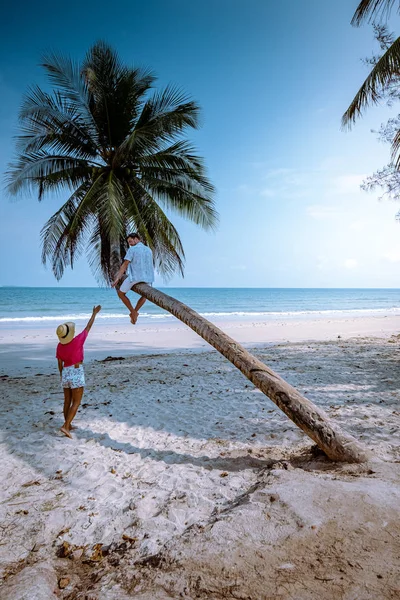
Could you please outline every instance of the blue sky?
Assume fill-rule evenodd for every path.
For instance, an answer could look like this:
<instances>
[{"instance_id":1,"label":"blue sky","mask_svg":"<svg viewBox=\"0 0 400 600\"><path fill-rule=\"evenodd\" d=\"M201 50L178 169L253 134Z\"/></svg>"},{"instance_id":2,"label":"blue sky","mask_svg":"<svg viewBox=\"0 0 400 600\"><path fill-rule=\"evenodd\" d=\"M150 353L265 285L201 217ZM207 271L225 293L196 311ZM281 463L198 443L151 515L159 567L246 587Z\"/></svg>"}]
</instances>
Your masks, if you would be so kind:
<instances>
[{"instance_id":1,"label":"blue sky","mask_svg":"<svg viewBox=\"0 0 400 600\"><path fill-rule=\"evenodd\" d=\"M101 38L112 44L127 63L150 66L158 75L160 87L171 82L180 86L202 105L204 127L190 136L207 162L210 177L216 186L220 225L216 234L209 234L178 218L173 219L180 232L186 252L186 278L174 277L169 286L251 287L400 287L400 225L394 218L400 206L359 190L361 179L388 162L389 150L370 132L397 110L384 107L371 107L350 133L340 130L341 116L368 72L359 59L370 54L375 47L371 27L351 28L350 20L358 1L322 2L318 0L204 0L200 3L175 0L121 1L113 5L97 0L71 1L66 5L45 1L34 3L25 1L9 4L0 22L0 86L2 100L0 110L0 169L3 173L14 152L12 138L17 132L17 114L23 93L31 83L45 84L39 62L44 51L53 50L81 59L91 44ZM62 196L47 197L40 205L33 195L13 203L0 191L0 285L75 286L96 285L84 258L57 284L51 272L40 265L40 228L62 202Z\"/></svg>"}]
</instances>

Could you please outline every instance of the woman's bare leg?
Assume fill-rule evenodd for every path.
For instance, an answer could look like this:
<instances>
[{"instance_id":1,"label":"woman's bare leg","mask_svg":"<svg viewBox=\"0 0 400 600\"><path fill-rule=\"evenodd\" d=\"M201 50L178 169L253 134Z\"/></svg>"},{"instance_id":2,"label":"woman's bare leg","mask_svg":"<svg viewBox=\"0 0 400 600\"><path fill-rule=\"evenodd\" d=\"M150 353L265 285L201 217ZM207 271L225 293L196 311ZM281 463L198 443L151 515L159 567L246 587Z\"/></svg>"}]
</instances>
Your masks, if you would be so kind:
<instances>
[{"instance_id":1,"label":"woman's bare leg","mask_svg":"<svg viewBox=\"0 0 400 600\"><path fill-rule=\"evenodd\" d=\"M64 394L64 405L63 409L64 421L65 422L67 418L69 410L71 406L72 400L72 390L69 388L63 388Z\"/></svg>"},{"instance_id":2,"label":"woman's bare leg","mask_svg":"<svg viewBox=\"0 0 400 600\"><path fill-rule=\"evenodd\" d=\"M70 429L72 421L76 414L80 404L83 396L84 388L80 387L81 388L75 388L71 390L72 394L72 405L71 405L66 419L64 424L61 428L62 433L68 437L72 437L70 433Z\"/></svg>"},{"instance_id":3,"label":"woman's bare leg","mask_svg":"<svg viewBox=\"0 0 400 600\"><path fill-rule=\"evenodd\" d=\"M72 389L70 388L63 388L64 394L64 405L63 409L64 419L64 423L62 427L60 429L61 432L68 437L72 437L69 432L69 430L66 424L69 412L72 405Z\"/></svg>"}]
</instances>

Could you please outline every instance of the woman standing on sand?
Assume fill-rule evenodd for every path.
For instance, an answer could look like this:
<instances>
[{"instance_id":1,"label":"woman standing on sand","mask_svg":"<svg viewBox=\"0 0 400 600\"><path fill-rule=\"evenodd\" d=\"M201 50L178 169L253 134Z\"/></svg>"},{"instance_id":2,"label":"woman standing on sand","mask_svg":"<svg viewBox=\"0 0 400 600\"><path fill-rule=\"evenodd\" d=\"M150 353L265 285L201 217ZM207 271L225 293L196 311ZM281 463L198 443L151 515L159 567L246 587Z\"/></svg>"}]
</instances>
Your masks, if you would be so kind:
<instances>
[{"instance_id":1,"label":"woman standing on sand","mask_svg":"<svg viewBox=\"0 0 400 600\"><path fill-rule=\"evenodd\" d=\"M85 381L83 364L84 356L84 343L97 315L101 309L101 305L93 307L92 315L85 328L80 334L75 337L75 323L69 322L59 325L56 331L59 341L56 352L56 356L64 394L64 423L60 430L65 436L72 438L70 431L74 428L70 425L78 410L84 391Z\"/></svg>"}]
</instances>

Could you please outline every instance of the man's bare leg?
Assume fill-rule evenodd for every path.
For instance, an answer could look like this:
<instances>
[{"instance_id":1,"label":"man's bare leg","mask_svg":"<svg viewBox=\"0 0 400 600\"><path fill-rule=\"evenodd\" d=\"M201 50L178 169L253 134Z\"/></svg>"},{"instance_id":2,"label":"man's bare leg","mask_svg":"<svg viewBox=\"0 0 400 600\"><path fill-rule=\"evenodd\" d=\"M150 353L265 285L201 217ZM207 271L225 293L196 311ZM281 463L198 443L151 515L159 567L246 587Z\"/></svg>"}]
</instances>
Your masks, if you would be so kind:
<instances>
[{"instance_id":1,"label":"man's bare leg","mask_svg":"<svg viewBox=\"0 0 400 600\"><path fill-rule=\"evenodd\" d=\"M64 424L61 428L61 432L68 437L72 438L70 431L72 421L76 414L82 399L84 388L80 387L81 388L76 388L72 389L72 405L71 405L66 419Z\"/></svg>"},{"instance_id":2,"label":"man's bare leg","mask_svg":"<svg viewBox=\"0 0 400 600\"><path fill-rule=\"evenodd\" d=\"M131 321L134 318L135 310L126 294L120 290L116 290L119 297L124 304L128 309L131 317Z\"/></svg>"},{"instance_id":3,"label":"man's bare leg","mask_svg":"<svg viewBox=\"0 0 400 600\"><path fill-rule=\"evenodd\" d=\"M133 310L133 315L131 318L131 322L135 325L137 321L140 308L143 306L146 301L146 298L142 296L143 297L140 297L134 309Z\"/></svg>"}]
</instances>

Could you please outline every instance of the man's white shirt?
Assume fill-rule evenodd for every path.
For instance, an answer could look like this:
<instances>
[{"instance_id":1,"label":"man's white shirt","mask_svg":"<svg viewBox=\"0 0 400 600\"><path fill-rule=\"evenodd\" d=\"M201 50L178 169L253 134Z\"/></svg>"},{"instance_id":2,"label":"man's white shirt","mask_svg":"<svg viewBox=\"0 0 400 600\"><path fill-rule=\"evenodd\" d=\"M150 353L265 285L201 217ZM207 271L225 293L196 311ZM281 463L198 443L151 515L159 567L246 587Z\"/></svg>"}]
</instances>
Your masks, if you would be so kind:
<instances>
[{"instance_id":1,"label":"man's white shirt","mask_svg":"<svg viewBox=\"0 0 400 600\"><path fill-rule=\"evenodd\" d=\"M139 241L136 245L130 246L125 256L124 260L128 260L129 262L127 273L129 281L133 283L137 283L142 282L150 284L154 282L154 276L153 255L151 249Z\"/></svg>"}]
</instances>

